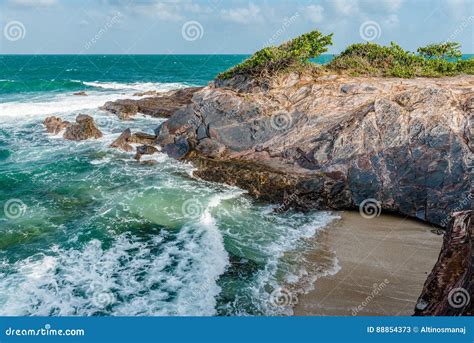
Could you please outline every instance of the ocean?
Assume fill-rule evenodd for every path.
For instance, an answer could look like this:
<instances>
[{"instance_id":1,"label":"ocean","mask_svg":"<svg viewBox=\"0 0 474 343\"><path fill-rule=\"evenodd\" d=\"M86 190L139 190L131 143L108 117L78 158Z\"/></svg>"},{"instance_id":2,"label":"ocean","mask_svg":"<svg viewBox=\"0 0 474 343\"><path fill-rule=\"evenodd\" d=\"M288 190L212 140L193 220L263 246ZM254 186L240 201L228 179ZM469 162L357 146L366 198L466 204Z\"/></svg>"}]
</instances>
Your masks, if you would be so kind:
<instances>
[{"instance_id":1,"label":"ocean","mask_svg":"<svg viewBox=\"0 0 474 343\"><path fill-rule=\"evenodd\" d=\"M139 98L135 93L151 90L168 90L197 85L206 85L218 73L243 60L247 56L180 56L174 55L152 56L0 56L0 315L88 316L261 315L289 315L297 294L310 289L316 277L337 271L337 261L333 259L323 266L314 264L308 256L321 249L313 238L338 216L329 212L297 213L277 213L271 205L255 201L240 189L194 179L192 165L174 160L161 153L151 156L159 164L146 166L133 160L133 154L109 148L109 144L126 128L150 133L165 120L137 115L134 121L122 122L115 116L97 109L107 101L123 98ZM91 115L104 135L101 139L73 142L46 133L41 121L51 114L72 121L79 112ZM89 96L72 95L84 90Z\"/></svg>"}]
</instances>

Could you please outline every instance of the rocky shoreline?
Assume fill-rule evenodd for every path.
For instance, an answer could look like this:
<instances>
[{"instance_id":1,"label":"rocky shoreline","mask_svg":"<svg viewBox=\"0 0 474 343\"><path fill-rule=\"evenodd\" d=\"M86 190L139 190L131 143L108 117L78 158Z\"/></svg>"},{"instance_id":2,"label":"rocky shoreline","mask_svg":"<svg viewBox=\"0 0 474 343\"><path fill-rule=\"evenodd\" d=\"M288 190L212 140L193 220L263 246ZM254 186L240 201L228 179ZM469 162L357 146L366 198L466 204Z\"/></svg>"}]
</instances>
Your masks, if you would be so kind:
<instances>
[{"instance_id":1,"label":"rocky shoreline","mask_svg":"<svg viewBox=\"0 0 474 343\"><path fill-rule=\"evenodd\" d=\"M225 81L212 82L208 87L184 89L137 100L121 100L105 104L102 108L127 121L137 113L170 118L155 131L155 136L126 132L111 146L130 151L130 141L144 144L137 148L137 161L144 154L156 152L158 147L173 158L190 160L198 169L194 175L207 180L238 186L261 200L281 204L279 211L294 208L300 210L323 209L344 210L359 209L370 214L385 211L419 219L447 229L442 250L437 263L426 283L416 309L416 315L462 315L472 313L472 300L463 307L455 308L448 303L453 288L462 288L473 294L472 221L472 186L474 135L474 76L468 76L434 79L429 78L409 79L361 77L356 78L339 75L306 75L292 73L261 84L240 75ZM51 132L65 128L54 120L55 125Z\"/></svg>"}]
</instances>

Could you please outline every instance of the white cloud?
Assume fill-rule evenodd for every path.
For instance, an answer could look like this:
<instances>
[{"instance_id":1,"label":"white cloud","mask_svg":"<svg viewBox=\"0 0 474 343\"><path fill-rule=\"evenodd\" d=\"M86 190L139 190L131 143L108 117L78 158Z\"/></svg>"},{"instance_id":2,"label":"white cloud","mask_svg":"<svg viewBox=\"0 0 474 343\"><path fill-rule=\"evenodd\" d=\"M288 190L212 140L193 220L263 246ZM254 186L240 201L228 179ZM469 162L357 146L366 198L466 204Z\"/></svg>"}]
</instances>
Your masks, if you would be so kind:
<instances>
[{"instance_id":1,"label":"white cloud","mask_svg":"<svg viewBox=\"0 0 474 343\"><path fill-rule=\"evenodd\" d=\"M241 24L246 24L259 22L263 22L263 16L261 15L261 11L260 7L252 3L249 3L248 7L235 8L221 11L222 19Z\"/></svg>"},{"instance_id":2,"label":"white cloud","mask_svg":"<svg viewBox=\"0 0 474 343\"><path fill-rule=\"evenodd\" d=\"M52 6L57 4L59 2L56 0L10 0L9 3L15 6L26 7L47 7Z\"/></svg>"},{"instance_id":3,"label":"white cloud","mask_svg":"<svg viewBox=\"0 0 474 343\"><path fill-rule=\"evenodd\" d=\"M356 15L359 11L359 1L357 0L334 0L332 1L331 1L336 11L337 12L344 15Z\"/></svg>"},{"instance_id":4,"label":"white cloud","mask_svg":"<svg viewBox=\"0 0 474 343\"><path fill-rule=\"evenodd\" d=\"M137 3L133 4L132 8L134 12L143 15L151 16L159 19L165 21L178 21L183 19L183 16L181 14L181 10L178 2L155 2L141 3Z\"/></svg>"},{"instance_id":5,"label":"white cloud","mask_svg":"<svg viewBox=\"0 0 474 343\"><path fill-rule=\"evenodd\" d=\"M306 7L304 11L306 18L310 20L315 23L320 23L324 18L324 7L320 5L310 5Z\"/></svg>"}]
</instances>

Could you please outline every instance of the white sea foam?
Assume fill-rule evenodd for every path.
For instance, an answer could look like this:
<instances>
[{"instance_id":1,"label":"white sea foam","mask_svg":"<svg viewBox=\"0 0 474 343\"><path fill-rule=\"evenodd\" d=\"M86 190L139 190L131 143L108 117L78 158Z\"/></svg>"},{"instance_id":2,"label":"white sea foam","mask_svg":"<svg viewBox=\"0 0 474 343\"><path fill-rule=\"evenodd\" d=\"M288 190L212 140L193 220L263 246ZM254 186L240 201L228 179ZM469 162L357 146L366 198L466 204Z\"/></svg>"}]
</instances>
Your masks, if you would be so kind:
<instances>
[{"instance_id":1,"label":"white sea foam","mask_svg":"<svg viewBox=\"0 0 474 343\"><path fill-rule=\"evenodd\" d=\"M107 82L101 82L97 81L93 82L85 82L84 80L83 84L88 86L105 89L118 90L124 90L147 91L154 91L152 90L161 91L166 91L170 90L184 88L189 86L182 83L156 83L150 82L138 83L129 83Z\"/></svg>"},{"instance_id":2,"label":"white sea foam","mask_svg":"<svg viewBox=\"0 0 474 343\"><path fill-rule=\"evenodd\" d=\"M87 92L89 96L76 96L71 93L67 93L52 95L45 94L32 100L25 100L0 103L0 117L5 118L11 117L15 118L27 116L34 116L58 114L91 109L96 109L108 101L112 101L123 98L140 98L133 95L138 91L147 91L152 90L161 91L165 91L187 87L184 83L133 83L129 84L94 82L84 82L84 84L103 89L108 89L114 92L103 92L95 91ZM122 90L124 92L116 92Z\"/></svg>"}]
</instances>

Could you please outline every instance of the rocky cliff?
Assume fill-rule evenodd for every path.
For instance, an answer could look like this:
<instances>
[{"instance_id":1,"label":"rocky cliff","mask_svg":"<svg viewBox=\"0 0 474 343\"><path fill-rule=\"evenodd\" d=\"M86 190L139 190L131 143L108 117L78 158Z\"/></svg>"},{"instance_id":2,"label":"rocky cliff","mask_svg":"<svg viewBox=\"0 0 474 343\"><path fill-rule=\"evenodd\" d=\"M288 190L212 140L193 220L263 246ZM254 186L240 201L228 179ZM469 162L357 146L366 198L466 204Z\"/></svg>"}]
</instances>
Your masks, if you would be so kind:
<instances>
[{"instance_id":1,"label":"rocky cliff","mask_svg":"<svg viewBox=\"0 0 474 343\"><path fill-rule=\"evenodd\" d=\"M319 77L291 74L263 85L241 78L213 84L194 93L191 103L177 111L168 121L157 130L158 141L172 157L192 159L201 167L197 174L205 179L233 184L249 189L254 195L302 209L321 208L346 209L357 208L368 199L381 209L417 218L446 228L452 212L471 208L472 178L473 167L474 77L469 76L435 79L353 78L332 75ZM252 181L257 169L260 182Z\"/></svg>"}]
</instances>

